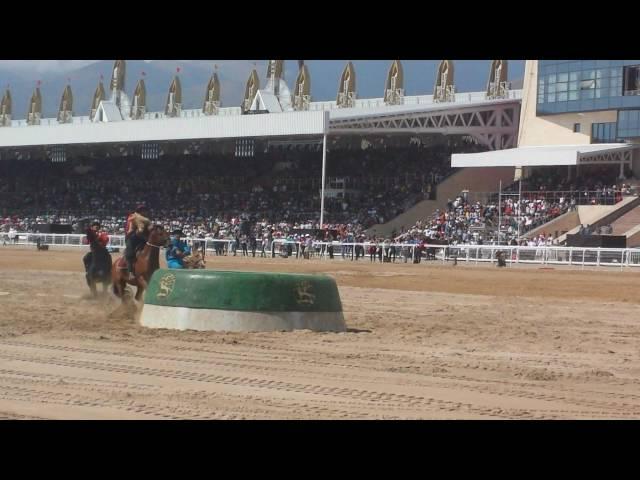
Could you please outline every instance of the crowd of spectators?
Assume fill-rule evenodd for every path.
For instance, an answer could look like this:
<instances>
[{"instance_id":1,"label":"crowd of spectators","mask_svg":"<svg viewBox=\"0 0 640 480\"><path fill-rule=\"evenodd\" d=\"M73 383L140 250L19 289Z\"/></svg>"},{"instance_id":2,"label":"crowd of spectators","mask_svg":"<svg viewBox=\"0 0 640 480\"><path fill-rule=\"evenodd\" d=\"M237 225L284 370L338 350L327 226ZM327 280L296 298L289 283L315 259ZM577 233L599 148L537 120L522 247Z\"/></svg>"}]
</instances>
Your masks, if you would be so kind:
<instances>
[{"instance_id":1,"label":"crowd of spectators","mask_svg":"<svg viewBox=\"0 0 640 480\"><path fill-rule=\"evenodd\" d=\"M592 165L582 167L580 174L569 176L563 169L556 167L539 168L530 174L522 182L522 192L554 193L576 198L580 204L601 204L611 200L615 200L615 194L621 192L629 195L631 187L620 181L618 167L609 165L605 166ZM505 189L505 192L516 193L520 187L517 182ZM626 178L630 178L634 173L627 167L624 171Z\"/></svg>"},{"instance_id":2,"label":"crowd of spectators","mask_svg":"<svg viewBox=\"0 0 640 480\"><path fill-rule=\"evenodd\" d=\"M278 149L274 148L247 158L236 158L231 154L183 155L164 155L154 159L123 157L95 159L77 158L59 164L44 160L0 160L0 216L5 227L15 225L20 231L32 231L36 224L56 223L73 224L84 218L99 219L110 234L123 234L126 216L136 204L144 203L149 206L155 222L178 228L193 236L208 234L222 237L231 235L239 217L245 215L267 228L285 234L294 229L319 228L321 166L318 151ZM325 198L325 228L356 235L372 225L390 220L424 198L433 198L436 185L450 173L449 161L451 152L459 149L455 142L446 140L429 146L415 145L388 147L384 145L368 144L357 148L333 147L328 155L327 170L328 188L333 178L341 181L341 189L333 189Z\"/></svg>"},{"instance_id":3,"label":"crowd of spectators","mask_svg":"<svg viewBox=\"0 0 640 480\"><path fill-rule=\"evenodd\" d=\"M501 220L501 242L510 242L530 230L547 222L572 208L572 203L563 197L558 202L553 202L543 199L528 199L506 198L499 207L497 201L484 204L478 201L470 201L462 194L449 202L446 209L436 211L431 218L418 222L400 237L404 239L429 239L445 241L455 244L482 244L488 241L494 241L498 240L496 233Z\"/></svg>"},{"instance_id":4,"label":"crowd of spectators","mask_svg":"<svg viewBox=\"0 0 640 480\"><path fill-rule=\"evenodd\" d=\"M505 189L506 194L499 203L499 196L494 194L488 202L470 201L467 193L462 193L453 200L449 200L445 209L435 211L431 217L418 222L397 238L405 241L432 240L445 241L455 245L462 244L504 243L534 246L553 244L556 240L549 234L542 233L528 238L522 237L528 232L571 210L575 210L578 205L608 205L617 203L625 195L635 194L635 189L625 183L617 184L615 175L608 170L586 174L600 173L599 177L592 178L588 176L562 180L557 173L536 174L523 181L522 194L521 198L513 194L520 188L517 183ZM554 187L565 190L549 190Z\"/></svg>"},{"instance_id":5,"label":"crowd of spectators","mask_svg":"<svg viewBox=\"0 0 640 480\"><path fill-rule=\"evenodd\" d=\"M234 239L238 245L280 237L306 243L308 238L347 241L388 241L364 234L371 225L387 222L425 198L433 199L436 185L451 173L450 156L453 151L472 151L482 148L454 138L430 144L411 144L402 146L363 141L361 145L332 146L328 154L324 225L319 225L321 167L317 149L268 149L251 157L235 158L233 154L211 153L204 155L164 155L154 159L142 159L138 157L76 158L60 163L43 160L0 160L0 231L32 232L38 224L76 224L83 219L99 220L109 234L123 234L127 215L135 205L143 203L150 207L153 221L170 229L181 228L188 238ZM437 241L455 244L479 244L497 241L496 232L500 226L501 243L517 241L518 237L581 204L614 204L631 191L628 185L617 185L615 169L591 167L570 179L558 169L541 169L523 181L521 201L513 194L521 186L516 183L504 189L507 194L499 205L497 194L482 202L471 199L465 193L449 200L447 206L393 238L406 242ZM527 241L547 244L554 241L544 234ZM242 228L243 223L252 226L250 231Z\"/></svg>"}]
</instances>

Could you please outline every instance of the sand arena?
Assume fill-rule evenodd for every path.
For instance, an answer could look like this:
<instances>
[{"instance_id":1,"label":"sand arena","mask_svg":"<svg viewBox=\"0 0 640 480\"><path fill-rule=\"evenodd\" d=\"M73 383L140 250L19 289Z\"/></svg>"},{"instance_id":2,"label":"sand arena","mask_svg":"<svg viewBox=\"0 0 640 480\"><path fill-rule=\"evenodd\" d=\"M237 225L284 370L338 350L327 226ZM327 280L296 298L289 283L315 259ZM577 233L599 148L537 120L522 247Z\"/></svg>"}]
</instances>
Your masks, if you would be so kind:
<instances>
[{"instance_id":1,"label":"sand arena","mask_svg":"<svg viewBox=\"0 0 640 480\"><path fill-rule=\"evenodd\" d=\"M225 257L207 257L208 268L284 272L327 273L337 280L349 331L342 333L287 332L247 333L185 332L141 328L134 319L116 311L118 304L112 296L99 301L82 298L88 293L83 274L80 249L36 252L34 248L0 247L0 418L97 419L562 419L640 418L639 296L640 272L551 270L536 267L499 269L493 266L382 264L365 262Z\"/></svg>"}]
</instances>

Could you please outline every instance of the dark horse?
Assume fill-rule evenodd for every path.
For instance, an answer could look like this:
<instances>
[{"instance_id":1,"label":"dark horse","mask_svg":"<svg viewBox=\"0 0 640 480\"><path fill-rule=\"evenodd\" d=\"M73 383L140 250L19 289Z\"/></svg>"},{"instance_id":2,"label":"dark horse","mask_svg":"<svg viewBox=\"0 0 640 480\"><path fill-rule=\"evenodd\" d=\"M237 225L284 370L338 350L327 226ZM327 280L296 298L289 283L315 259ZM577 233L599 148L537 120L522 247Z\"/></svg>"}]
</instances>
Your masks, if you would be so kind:
<instances>
[{"instance_id":1,"label":"dark horse","mask_svg":"<svg viewBox=\"0 0 640 480\"><path fill-rule=\"evenodd\" d=\"M159 267L159 254L160 248L167 247L169 243L169 233L165 231L163 227L158 224L149 229L146 242L144 248L137 253L134 270L135 269L134 280L128 282L128 276L127 265L124 257L118 258L113 264L111 275L114 294L122 299L123 304L126 302L125 290L127 284L137 287L135 299L140 301L145 290L152 275Z\"/></svg>"},{"instance_id":2,"label":"dark horse","mask_svg":"<svg viewBox=\"0 0 640 480\"><path fill-rule=\"evenodd\" d=\"M426 250L426 260L436 260L436 251L437 251L436 247L428 247ZM429 239L425 241L429 245L439 245L448 246L449 244L448 240L434 239ZM445 259L448 255L448 248L445 248Z\"/></svg>"},{"instance_id":3,"label":"dark horse","mask_svg":"<svg viewBox=\"0 0 640 480\"><path fill-rule=\"evenodd\" d=\"M108 285L111 281L111 272L112 258L106 247L104 247L94 240L95 245L92 245L92 251L88 253L83 259L86 273L86 280L92 295L95 299L97 296L97 289L96 285L99 281L103 286L102 294L106 294Z\"/></svg>"}]
</instances>

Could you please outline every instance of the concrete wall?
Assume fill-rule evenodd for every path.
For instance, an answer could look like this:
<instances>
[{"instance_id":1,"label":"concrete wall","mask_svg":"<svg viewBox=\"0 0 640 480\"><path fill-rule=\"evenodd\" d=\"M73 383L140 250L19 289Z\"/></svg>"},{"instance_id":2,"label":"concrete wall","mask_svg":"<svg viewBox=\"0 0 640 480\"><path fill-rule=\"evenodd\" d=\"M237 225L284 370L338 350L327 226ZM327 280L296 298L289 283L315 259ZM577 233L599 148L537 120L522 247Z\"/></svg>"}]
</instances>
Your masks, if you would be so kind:
<instances>
[{"instance_id":1,"label":"concrete wall","mask_svg":"<svg viewBox=\"0 0 640 480\"><path fill-rule=\"evenodd\" d=\"M635 231L636 228L640 226L640 206L638 206L618 218L611 224L612 228L612 234L617 235L626 235L628 232Z\"/></svg>"},{"instance_id":2,"label":"concrete wall","mask_svg":"<svg viewBox=\"0 0 640 480\"><path fill-rule=\"evenodd\" d=\"M518 140L518 146L555 145L573 145L590 144L591 127L592 123L616 122L617 118L617 111L609 111L578 113L569 113L536 117L537 97L537 80L538 60L527 60L525 68L524 86ZM573 133L574 123L581 123L581 133Z\"/></svg>"},{"instance_id":3,"label":"concrete wall","mask_svg":"<svg viewBox=\"0 0 640 480\"><path fill-rule=\"evenodd\" d=\"M627 233L627 248L635 248L639 246L640 246L640 227L637 227L632 230L628 232Z\"/></svg>"}]
</instances>

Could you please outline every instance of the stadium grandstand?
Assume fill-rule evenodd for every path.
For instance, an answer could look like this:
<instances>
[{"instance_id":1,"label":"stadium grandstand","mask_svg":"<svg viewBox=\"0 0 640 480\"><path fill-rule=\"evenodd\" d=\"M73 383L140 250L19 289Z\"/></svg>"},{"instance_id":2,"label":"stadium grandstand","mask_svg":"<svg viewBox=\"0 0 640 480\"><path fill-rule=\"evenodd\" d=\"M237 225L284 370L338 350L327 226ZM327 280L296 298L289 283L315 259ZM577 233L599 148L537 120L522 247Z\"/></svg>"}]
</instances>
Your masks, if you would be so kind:
<instances>
[{"instance_id":1,"label":"stadium grandstand","mask_svg":"<svg viewBox=\"0 0 640 480\"><path fill-rule=\"evenodd\" d=\"M432 95L404 96L402 62L391 62L381 98L358 99L355 67L348 61L340 78L335 102L316 102L312 100L310 72L301 60L293 89L284 82L284 61L269 60L264 88L255 68L248 78L240 106L222 106L217 71L209 80L200 109L182 109L182 86L178 75L170 82L164 111L147 111L144 79L138 80L131 98L125 93L126 61L117 60L107 90L100 81L86 117L74 114L71 86L64 87L57 118L42 118L41 89L34 89L26 119L11 118L12 96L7 88L0 105L0 212L3 230L36 231L43 225L77 225L86 218L99 219L110 233L123 233L126 215L138 202L149 205L154 221L182 229L190 237L236 238L243 220L256 225L245 234L263 238L313 231L318 238L342 240L395 238L413 242L435 240L454 243L558 244L586 224L606 232L608 227L640 244L640 204L637 199L635 173L640 171L634 115L640 96L631 97L631 61L591 69L580 62L527 61L524 90L511 90L506 60L490 61L485 92L456 92L453 61L443 60L439 66ZM606 105L601 84L607 74ZM616 104L613 99L618 93L627 99Z\"/></svg>"}]
</instances>

